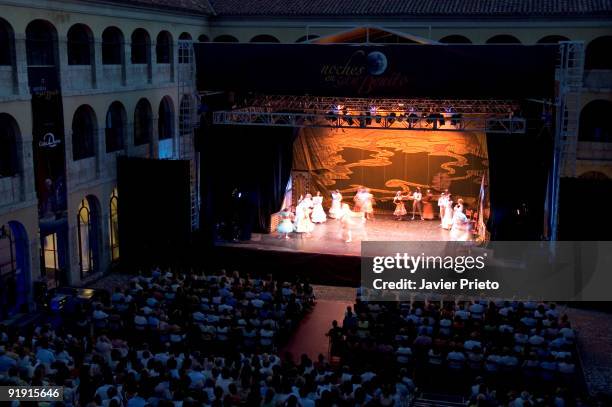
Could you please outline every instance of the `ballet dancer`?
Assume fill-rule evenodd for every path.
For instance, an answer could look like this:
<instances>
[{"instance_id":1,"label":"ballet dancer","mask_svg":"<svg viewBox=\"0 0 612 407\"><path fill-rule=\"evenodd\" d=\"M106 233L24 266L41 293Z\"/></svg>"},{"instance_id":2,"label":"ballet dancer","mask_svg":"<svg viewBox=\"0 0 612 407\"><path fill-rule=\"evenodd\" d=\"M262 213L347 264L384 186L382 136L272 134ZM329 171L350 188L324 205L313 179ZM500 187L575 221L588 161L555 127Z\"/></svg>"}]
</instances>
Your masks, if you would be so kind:
<instances>
[{"instance_id":1,"label":"ballet dancer","mask_svg":"<svg viewBox=\"0 0 612 407\"><path fill-rule=\"evenodd\" d=\"M323 201L323 198L318 190L316 196L312 198L313 205L312 218L312 223L323 223L327 221L327 216L324 210L322 205Z\"/></svg>"},{"instance_id":2,"label":"ballet dancer","mask_svg":"<svg viewBox=\"0 0 612 407\"><path fill-rule=\"evenodd\" d=\"M398 191L393 199L393 203L395 204L395 208L394 215L396 218L396 220L401 221L403 218L407 213L403 199L405 198L402 194L402 190Z\"/></svg>"},{"instance_id":3,"label":"ballet dancer","mask_svg":"<svg viewBox=\"0 0 612 407\"><path fill-rule=\"evenodd\" d=\"M423 216L422 207L422 194L419 186L413 194L412 199L413 197L412 214L412 220L416 219L415 218L415 214L418 212L419 215L421 220L424 220Z\"/></svg>"},{"instance_id":4,"label":"ballet dancer","mask_svg":"<svg viewBox=\"0 0 612 407\"><path fill-rule=\"evenodd\" d=\"M343 199L342 195L338 189L336 189L336 190L332 192L332 201L329 213L330 218L334 218L335 219L339 218L340 213L342 209L341 205L342 203L342 199Z\"/></svg>"},{"instance_id":5,"label":"ballet dancer","mask_svg":"<svg viewBox=\"0 0 612 407\"><path fill-rule=\"evenodd\" d=\"M285 208L279 214L281 220L278 226L277 230L281 238L283 233L285 239L289 239L289 234L294 231L294 226L293 221L295 217L294 212L293 214L292 208Z\"/></svg>"}]
</instances>

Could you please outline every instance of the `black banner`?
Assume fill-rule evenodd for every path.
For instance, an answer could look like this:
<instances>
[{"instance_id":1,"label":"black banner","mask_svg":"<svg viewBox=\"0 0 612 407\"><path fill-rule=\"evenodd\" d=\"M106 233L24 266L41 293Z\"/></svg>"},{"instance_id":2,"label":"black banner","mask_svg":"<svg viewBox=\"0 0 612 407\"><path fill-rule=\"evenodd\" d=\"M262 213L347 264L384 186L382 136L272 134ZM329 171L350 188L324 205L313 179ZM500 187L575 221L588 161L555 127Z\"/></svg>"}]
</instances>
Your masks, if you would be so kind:
<instances>
[{"instance_id":1,"label":"black banner","mask_svg":"<svg viewBox=\"0 0 612 407\"><path fill-rule=\"evenodd\" d=\"M65 163L65 146L62 98L56 67L30 67L28 74L32 96L33 138L33 147L36 181L36 187L39 203L39 215L42 220L52 220L65 217L67 209Z\"/></svg>"},{"instance_id":2,"label":"black banner","mask_svg":"<svg viewBox=\"0 0 612 407\"><path fill-rule=\"evenodd\" d=\"M514 99L535 98L550 98L554 96L554 76L557 45L384 45L257 44L198 43L195 46L198 74L198 89L211 90L304 95L377 97L494 98Z\"/></svg>"}]
</instances>

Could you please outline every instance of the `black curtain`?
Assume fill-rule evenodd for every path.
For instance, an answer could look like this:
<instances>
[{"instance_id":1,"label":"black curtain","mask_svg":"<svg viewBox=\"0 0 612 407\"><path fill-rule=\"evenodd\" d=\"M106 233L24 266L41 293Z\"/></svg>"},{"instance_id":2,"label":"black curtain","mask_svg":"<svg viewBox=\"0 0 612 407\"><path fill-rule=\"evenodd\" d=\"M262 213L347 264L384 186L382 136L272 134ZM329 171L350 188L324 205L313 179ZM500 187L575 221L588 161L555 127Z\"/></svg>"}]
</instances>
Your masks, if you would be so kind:
<instances>
[{"instance_id":1,"label":"black curtain","mask_svg":"<svg viewBox=\"0 0 612 407\"><path fill-rule=\"evenodd\" d=\"M235 236L242 240L250 239L251 232L266 233L270 226L270 215L280 210L291 171L293 143L296 134L293 128L258 126L220 126L202 126L200 139L202 155L202 229L209 238L214 238L224 230L234 229Z\"/></svg>"},{"instance_id":2,"label":"black curtain","mask_svg":"<svg viewBox=\"0 0 612 407\"><path fill-rule=\"evenodd\" d=\"M527 120L528 131L526 135L487 134L487 142L489 158L489 184L491 213L487 227L491 234L492 240L540 240L544 233L546 194L549 174L553 153L552 130L545 122L537 105L531 104L523 107L523 113Z\"/></svg>"},{"instance_id":3,"label":"black curtain","mask_svg":"<svg viewBox=\"0 0 612 407\"><path fill-rule=\"evenodd\" d=\"M190 242L191 222L190 168L187 160L161 160L126 157L119 157L117 161L119 233L121 264L127 267L149 267L156 264L161 265L181 264L187 258Z\"/></svg>"}]
</instances>

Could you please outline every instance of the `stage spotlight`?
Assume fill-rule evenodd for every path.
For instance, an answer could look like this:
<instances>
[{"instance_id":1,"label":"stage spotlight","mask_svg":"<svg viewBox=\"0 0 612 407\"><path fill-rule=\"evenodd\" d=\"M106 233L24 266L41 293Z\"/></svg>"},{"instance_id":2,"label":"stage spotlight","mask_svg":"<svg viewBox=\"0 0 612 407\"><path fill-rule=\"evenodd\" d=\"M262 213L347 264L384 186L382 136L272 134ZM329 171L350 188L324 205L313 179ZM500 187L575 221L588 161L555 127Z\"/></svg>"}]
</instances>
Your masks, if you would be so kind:
<instances>
[{"instance_id":1,"label":"stage spotlight","mask_svg":"<svg viewBox=\"0 0 612 407\"><path fill-rule=\"evenodd\" d=\"M367 126L371 125L372 119L368 112L362 112L362 114L357 118L360 127L362 128L366 128Z\"/></svg>"},{"instance_id":2,"label":"stage spotlight","mask_svg":"<svg viewBox=\"0 0 612 407\"><path fill-rule=\"evenodd\" d=\"M411 128L416 125L419 119L418 115L415 113L410 113L409 118L409 128Z\"/></svg>"},{"instance_id":3,"label":"stage spotlight","mask_svg":"<svg viewBox=\"0 0 612 407\"><path fill-rule=\"evenodd\" d=\"M462 119L462 114L458 113L454 113L452 116L451 121L451 125L456 126L454 127L459 127L460 124Z\"/></svg>"},{"instance_id":4,"label":"stage spotlight","mask_svg":"<svg viewBox=\"0 0 612 407\"><path fill-rule=\"evenodd\" d=\"M400 114L397 118L398 122L401 123L406 119L406 115L404 113Z\"/></svg>"},{"instance_id":5,"label":"stage spotlight","mask_svg":"<svg viewBox=\"0 0 612 407\"><path fill-rule=\"evenodd\" d=\"M375 118L375 122L379 124L380 124L382 120L382 116L378 115L376 115Z\"/></svg>"},{"instance_id":6,"label":"stage spotlight","mask_svg":"<svg viewBox=\"0 0 612 407\"><path fill-rule=\"evenodd\" d=\"M438 120L439 126L444 126L445 124L445 118L443 114L439 113L436 115L438 116Z\"/></svg>"},{"instance_id":7,"label":"stage spotlight","mask_svg":"<svg viewBox=\"0 0 612 407\"><path fill-rule=\"evenodd\" d=\"M387 122L389 126L392 126L393 124L396 120L396 114L395 112L391 112L387 117Z\"/></svg>"},{"instance_id":8,"label":"stage spotlight","mask_svg":"<svg viewBox=\"0 0 612 407\"><path fill-rule=\"evenodd\" d=\"M347 113L345 113L344 118L345 122L350 126L352 126L354 123L354 121L351 115Z\"/></svg>"},{"instance_id":9,"label":"stage spotlight","mask_svg":"<svg viewBox=\"0 0 612 407\"><path fill-rule=\"evenodd\" d=\"M426 122L429 126L430 125L434 126L435 129L437 124L437 119L436 114L430 113L432 114L425 115L427 116L423 115L426 117Z\"/></svg>"}]
</instances>

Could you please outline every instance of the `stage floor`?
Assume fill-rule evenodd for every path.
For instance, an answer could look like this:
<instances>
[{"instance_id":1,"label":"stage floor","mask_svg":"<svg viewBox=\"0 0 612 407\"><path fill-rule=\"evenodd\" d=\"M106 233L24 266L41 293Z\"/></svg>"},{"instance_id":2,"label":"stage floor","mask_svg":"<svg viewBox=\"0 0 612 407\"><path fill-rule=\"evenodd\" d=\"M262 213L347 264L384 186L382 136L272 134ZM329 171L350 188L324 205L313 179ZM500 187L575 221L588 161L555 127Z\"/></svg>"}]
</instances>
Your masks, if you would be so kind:
<instances>
[{"instance_id":1,"label":"stage floor","mask_svg":"<svg viewBox=\"0 0 612 407\"><path fill-rule=\"evenodd\" d=\"M361 241L448 241L450 232L441 228L439 220L410 220L396 221L392 216L379 216L375 220L368 220L364 227L356 227L353 231L353 241L347 244L341 237L341 225L339 221L330 218L326 223L316 225L314 231L310 237L295 233L290 234L290 239L281 238L276 232L271 234L253 234L252 239L248 241L238 242L217 242L218 246L232 247L266 251L294 252L354 256L361 256Z\"/></svg>"}]
</instances>

